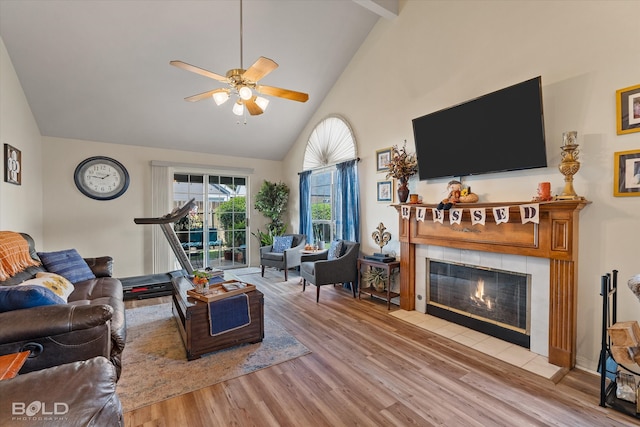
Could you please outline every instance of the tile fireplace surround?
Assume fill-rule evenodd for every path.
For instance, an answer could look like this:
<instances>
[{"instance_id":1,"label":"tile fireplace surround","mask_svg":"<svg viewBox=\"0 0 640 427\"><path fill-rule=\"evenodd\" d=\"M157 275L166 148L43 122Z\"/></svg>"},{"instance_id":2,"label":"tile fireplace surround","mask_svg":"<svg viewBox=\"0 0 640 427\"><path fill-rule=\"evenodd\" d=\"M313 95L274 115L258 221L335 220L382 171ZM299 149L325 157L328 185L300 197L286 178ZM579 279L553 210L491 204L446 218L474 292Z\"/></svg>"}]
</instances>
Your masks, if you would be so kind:
<instances>
[{"instance_id":1,"label":"tile fireplace surround","mask_svg":"<svg viewBox=\"0 0 640 427\"><path fill-rule=\"evenodd\" d=\"M427 277L427 259L473 265L527 274L531 274L531 288L530 351L548 358L549 324L549 260L540 258L498 253L492 253L429 245L417 245L416 250L416 260L415 291L417 296L414 309L421 313L426 313Z\"/></svg>"},{"instance_id":2,"label":"tile fireplace surround","mask_svg":"<svg viewBox=\"0 0 640 427\"><path fill-rule=\"evenodd\" d=\"M461 204L456 206L464 209L461 224L449 224L447 215L443 224L432 221L431 210L437 205L395 205L399 215L399 235L401 256L400 307L404 310L424 310L426 276L425 257L438 258L433 252L441 253L455 261L467 261L465 257L484 258L489 264L503 263L504 256L496 258L481 253L506 254L509 264L524 264L548 266L548 272L539 272L534 276L547 275L546 284L536 286L532 282L532 291L537 294L537 302L532 301L532 351L548 355L548 363L565 368L575 367L576 352L578 231L579 211L591 202L583 200L540 202L539 224L521 223L519 205L531 202ZM471 225L468 208L486 207L486 225ZM492 208L509 206L509 223L496 224L492 214ZM416 207L427 207L427 218L423 221L416 221ZM400 214L402 206L409 207L411 216L407 219ZM547 321L534 322L534 310ZM547 352L540 349L546 342ZM546 304L546 311L538 306ZM449 249L458 249L459 253ZM539 329L547 329L545 333ZM538 266L532 268L539 270Z\"/></svg>"}]
</instances>

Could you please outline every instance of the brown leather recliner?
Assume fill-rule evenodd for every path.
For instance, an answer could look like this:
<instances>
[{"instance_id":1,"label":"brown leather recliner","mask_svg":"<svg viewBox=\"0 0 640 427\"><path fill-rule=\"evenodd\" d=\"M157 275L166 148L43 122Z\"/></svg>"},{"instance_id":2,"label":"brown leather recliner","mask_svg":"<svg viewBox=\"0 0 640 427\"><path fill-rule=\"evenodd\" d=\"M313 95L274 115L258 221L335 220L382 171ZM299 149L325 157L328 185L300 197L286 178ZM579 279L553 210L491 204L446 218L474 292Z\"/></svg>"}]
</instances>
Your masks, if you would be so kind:
<instances>
[{"instance_id":1,"label":"brown leather recliner","mask_svg":"<svg viewBox=\"0 0 640 427\"><path fill-rule=\"evenodd\" d=\"M16 376L11 379L0 381L0 426L50 426L54 425L75 426L104 426L115 427L124 426L121 403L116 393L116 375L115 368L106 358L96 357L88 360L70 363Z\"/></svg>"},{"instance_id":2,"label":"brown leather recliner","mask_svg":"<svg viewBox=\"0 0 640 427\"><path fill-rule=\"evenodd\" d=\"M112 362L119 378L121 370L121 357L126 339L125 311L123 297L123 289L120 280L111 277L113 259L108 256L95 258L84 258L97 278L75 283L73 292L69 295L67 304L48 305L0 313L0 355L28 350L32 353L20 372L25 373L77 361L86 360L98 356L104 356ZM38 271L47 271L41 266L27 268L8 279L0 282L0 286L12 286L34 277ZM35 248L35 241L27 234L21 234L28 241L31 257L39 261Z\"/></svg>"}]
</instances>

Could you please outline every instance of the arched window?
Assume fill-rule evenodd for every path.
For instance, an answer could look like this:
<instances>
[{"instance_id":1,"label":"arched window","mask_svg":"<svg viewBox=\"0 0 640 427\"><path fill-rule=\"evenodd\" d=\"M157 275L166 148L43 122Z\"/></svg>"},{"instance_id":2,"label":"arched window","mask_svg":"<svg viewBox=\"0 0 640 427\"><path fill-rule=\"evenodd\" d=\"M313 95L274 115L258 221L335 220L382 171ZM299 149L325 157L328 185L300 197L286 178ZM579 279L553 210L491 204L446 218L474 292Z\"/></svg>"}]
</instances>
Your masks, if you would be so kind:
<instances>
[{"instance_id":1,"label":"arched window","mask_svg":"<svg viewBox=\"0 0 640 427\"><path fill-rule=\"evenodd\" d=\"M359 237L359 215L357 175L357 151L354 137L350 127L346 121L337 115L331 115L321 121L310 134L305 151L300 187L301 200L300 213L300 232L307 235L307 240L321 245L337 238L357 241Z\"/></svg>"},{"instance_id":2,"label":"arched window","mask_svg":"<svg viewBox=\"0 0 640 427\"><path fill-rule=\"evenodd\" d=\"M321 121L313 130L308 140L304 156L303 170L315 169L334 165L343 161L357 158L357 151L354 137L350 127L346 121L339 116L335 115L331 115Z\"/></svg>"}]
</instances>

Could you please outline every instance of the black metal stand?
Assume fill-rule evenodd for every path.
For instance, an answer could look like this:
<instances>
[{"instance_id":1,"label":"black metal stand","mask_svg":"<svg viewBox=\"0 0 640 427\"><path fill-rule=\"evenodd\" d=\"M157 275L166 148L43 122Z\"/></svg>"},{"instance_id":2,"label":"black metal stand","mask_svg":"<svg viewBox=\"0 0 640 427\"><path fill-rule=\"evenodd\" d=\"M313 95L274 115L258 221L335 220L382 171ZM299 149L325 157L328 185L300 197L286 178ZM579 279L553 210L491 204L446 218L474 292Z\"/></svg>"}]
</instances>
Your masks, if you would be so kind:
<instances>
[{"instance_id":1,"label":"black metal stand","mask_svg":"<svg viewBox=\"0 0 640 427\"><path fill-rule=\"evenodd\" d=\"M640 418L640 414L636 412L636 404L617 398L616 393L617 386L616 379L616 375L618 368L625 370L635 375L639 374L621 365L618 365L611 352L611 341L608 334L608 328L617 322L617 269L601 277L601 290L600 294L603 298L602 307L602 324L601 347L598 369L601 375L600 382L600 406L605 407L610 407L616 410L627 414L636 418Z\"/></svg>"}]
</instances>

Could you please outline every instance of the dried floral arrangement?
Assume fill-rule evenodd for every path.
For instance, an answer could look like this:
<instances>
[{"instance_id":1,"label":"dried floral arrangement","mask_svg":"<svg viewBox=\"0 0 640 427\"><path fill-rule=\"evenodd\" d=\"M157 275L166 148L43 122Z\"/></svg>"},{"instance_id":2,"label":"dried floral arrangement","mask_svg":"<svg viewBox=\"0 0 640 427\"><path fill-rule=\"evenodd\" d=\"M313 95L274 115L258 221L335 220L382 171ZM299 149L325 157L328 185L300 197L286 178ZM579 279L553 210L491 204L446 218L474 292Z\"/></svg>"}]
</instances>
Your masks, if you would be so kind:
<instances>
[{"instance_id":1,"label":"dried floral arrangement","mask_svg":"<svg viewBox=\"0 0 640 427\"><path fill-rule=\"evenodd\" d=\"M408 154L406 150L406 139L403 145L400 149L397 145L392 146L391 153L391 158L388 164L389 170L386 176L387 180L392 177L405 182L412 176L418 172L418 168L417 159L415 154Z\"/></svg>"}]
</instances>

